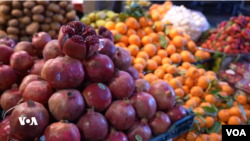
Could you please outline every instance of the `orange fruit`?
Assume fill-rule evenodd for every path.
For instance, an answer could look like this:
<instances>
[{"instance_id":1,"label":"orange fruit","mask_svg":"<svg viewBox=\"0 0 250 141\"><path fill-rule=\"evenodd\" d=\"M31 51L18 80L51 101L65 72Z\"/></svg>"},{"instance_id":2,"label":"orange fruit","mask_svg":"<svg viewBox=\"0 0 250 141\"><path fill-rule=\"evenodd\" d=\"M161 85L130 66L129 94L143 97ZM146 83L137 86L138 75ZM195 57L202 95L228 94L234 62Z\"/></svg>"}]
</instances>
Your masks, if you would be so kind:
<instances>
[{"instance_id":1,"label":"orange fruit","mask_svg":"<svg viewBox=\"0 0 250 141\"><path fill-rule=\"evenodd\" d=\"M188 132L187 137L186 135L186 140L189 141L196 141L194 140L198 137L197 136L194 132Z\"/></svg>"},{"instance_id":2,"label":"orange fruit","mask_svg":"<svg viewBox=\"0 0 250 141\"><path fill-rule=\"evenodd\" d=\"M200 50L197 50L194 55L200 59L203 60L205 59L205 55L204 51Z\"/></svg>"},{"instance_id":3,"label":"orange fruit","mask_svg":"<svg viewBox=\"0 0 250 141\"><path fill-rule=\"evenodd\" d=\"M207 71L206 74L207 75L211 75L216 76L215 72L211 71Z\"/></svg>"},{"instance_id":4,"label":"orange fruit","mask_svg":"<svg viewBox=\"0 0 250 141\"><path fill-rule=\"evenodd\" d=\"M205 126L205 122L200 119L201 118L195 117L195 119L199 122L198 125L198 126L202 128L203 127Z\"/></svg>"},{"instance_id":5,"label":"orange fruit","mask_svg":"<svg viewBox=\"0 0 250 141\"><path fill-rule=\"evenodd\" d=\"M136 32L134 29L129 28L127 31L126 35L129 37L130 36L137 33Z\"/></svg>"},{"instance_id":6,"label":"orange fruit","mask_svg":"<svg viewBox=\"0 0 250 141\"><path fill-rule=\"evenodd\" d=\"M105 28L107 28L109 30L115 30L115 23L111 21L107 21L105 24Z\"/></svg>"},{"instance_id":7,"label":"orange fruit","mask_svg":"<svg viewBox=\"0 0 250 141\"><path fill-rule=\"evenodd\" d=\"M218 79L217 78L217 77L213 75L206 75L210 80L210 81Z\"/></svg>"},{"instance_id":8,"label":"orange fruit","mask_svg":"<svg viewBox=\"0 0 250 141\"><path fill-rule=\"evenodd\" d=\"M155 22L155 21L159 21L161 17L160 16L158 13L154 13L151 15L151 19Z\"/></svg>"},{"instance_id":9,"label":"orange fruit","mask_svg":"<svg viewBox=\"0 0 250 141\"><path fill-rule=\"evenodd\" d=\"M178 79L173 78L173 80L172 78L169 82L169 85L174 89L183 87L182 86L182 85Z\"/></svg>"},{"instance_id":10,"label":"orange fruit","mask_svg":"<svg viewBox=\"0 0 250 141\"><path fill-rule=\"evenodd\" d=\"M209 116L206 116L205 119L206 122L205 125L206 128L210 128L214 123L214 118Z\"/></svg>"},{"instance_id":11,"label":"orange fruit","mask_svg":"<svg viewBox=\"0 0 250 141\"><path fill-rule=\"evenodd\" d=\"M165 50L167 50L165 51L169 54L167 55L171 55L175 53L176 51L176 49L174 45L168 45Z\"/></svg>"},{"instance_id":12,"label":"orange fruit","mask_svg":"<svg viewBox=\"0 0 250 141\"><path fill-rule=\"evenodd\" d=\"M143 29L146 35L148 35L153 32L153 29L150 27L146 27Z\"/></svg>"},{"instance_id":13,"label":"orange fruit","mask_svg":"<svg viewBox=\"0 0 250 141\"><path fill-rule=\"evenodd\" d=\"M243 105L247 104L247 97L244 95L238 94L240 95L236 95L235 99L239 104Z\"/></svg>"},{"instance_id":14,"label":"orange fruit","mask_svg":"<svg viewBox=\"0 0 250 141\"><path fill-rule=\"evenodd\" d=\"M205 59L211 58L209 57L211 56L209 52L204 52L205 54Z\"/></svg>"},{"instance_id":15,"label":"orange fruit","mask_svg":"<svg viewBox=\"0 0 250 141\"><path fill-rule=\"evenodd\" d=\"M128 17L125 21L126 26L129 28L135 29L137 24L138 24L137 20L133 17Z\"/></svg>"},{"instance_id":16,"label":"orange fruit","mask_svg":"<svg viewBox=\"0 0 250 141\"><path fill-rule=\"evenodd\" d=\"M175 53L171 55L170 58L173 63L180 63L181 61L181 56L177 53Z\"/></svg>"},{"instance_id":17,"label":"orange fruit","mask_svg":"<svg viewBox=\"0 0 250 141\"><path fill-rule=\"evenodd\" d=\"M162 59L167 57L168 56L167 52L163 49L161 49L157 51L157 56L158 54L161 58Z\"/></svg>"},{"instance_id":18,"label":"orange fruit","mask_svg":"<svg viewBox=\"0 0 250 141\"><path fill-rule=\"evenodd\" d=\"M169 64L172 64L172 62L170 58L166 57L167 58L163 58L161 61L161 64L167 64L165 63Z\"/></svg>"},{"instance_id":19,"label":"orange fruit","mask_svg":"<svg viewBox=\"0 0 250 141\"><path fill-rule=\"evenodd\" d=\"M186 101L185 105L187 105L188 107L192 106L190 107L194 108L198 105L197 104L194 100L190 100L190 99Z\"/></svg>"},{"instance_id":20,"label":"orange fruit","mask_svg":"<svg viewBox=\"0 0 250 141\"><path fill-rule=\"evenodd\" d=\"M193 87L195 83L194 79L188 77L188 78L185 79L184 85L189 86L187 87L192 88Z\"/></svg>"},{"instance_id":21,"label":"orange fruit","mask_svg":"<svg viewBox=\"0 0 250 141\"><path fill-rule=\"evenodd\" d=\"M127 52L131 57L131 53L129 49L125 47L122 48L126 51L127 51Z\"/></svg>"},{"instance_id":22,"label":"orange fruit","mask_svg":"<svg viewBox=\"0 0 250 141\"><path fill-rule=\"evenodd\" d=\"M114 45L117 47L127 48L126 47L126 45L122 42L118 42Z\"/></svg>"},{"instance_id":23,"label":"orange fruit","mask_svg":"<svg viewBox=\"0 0 250 141\"><path fill-rule=\"evenodd\" d=\"M138 46L139 48L141 46L141 42L139 37L136 35L132 35L130 36L129 36L128 40L129 44L133 44Z\"/></svg>"},{"instance_id":24,"label":"orange fruit","mask_svg":"<svg viewBox=\"0 0 250 141\"><path fill-rule=\"evenodd\" d=\"M143 70L143 65L139 63L134 64L133 66L137 71L137 72L141 73Z\"/></svg>"},{"instance_id":25,"label":"orange fruit","mask_svg":"<svg viewBox=\"0 0 250 141\"><path fill-rule=\"evenodd\" d=\"M139 74L139 79L143 79L144 75L143 73L139 73L138 76Z\"/></svg>"},{"instance_id":26,"label":"orange fruit","mask_svg":"<svg viewBox=\"0 0 250 141\"><path fill-rule=\"evenodd\" d=\"M143 29L138 29L136 32L136 33L141 40L145 35L145 33Z\"/></svg>"},{"instance_id":27,"label":"orange fruit","mask_svg":"<svg viewBox=\"0 0 250 141\"><path fill-rule=\"evenodd\" d=\"M226 92L220 91L219 94L220 95L224 97L227 97L228 96Z\"/></svg>"},{"instance_id":28,"label":"orange fruit","mask_svg":"<svg viewBox=\"0 0 250 141\"><path fill-rule=\"evenodd\" d=\"M154 30L157 32L162 31L164 29L164 25L162 21L156 21L154 24Z\"/></svg>"},{"instance_id":29,"label":"orange fruit","mask_svg":"<svg viewBox=\"0 0 250 141\"><path fill-rule=\"evenodd\" d=\"M141 27L145 27L148 26L148 22L146 18L142 16L142 17L139 18L139 23Z\"/></svg>"},{"instance_id":30,"label":"orange fruit","mask_svg":"<svg viewBox=\"0 0 250 141\"><path fill-rule=\"evenodd\" d=\"M133 64L137 64L138 63L142 65L143 67L143 69L146 65L146 61L142 58L135 58Z\"/></svg>"},{"instance_id":31,"label":"orange fruit","mask_svg":"<svg viewBox=\"0 0 250 141\"><path fill-rule=\"evenodd\" d=\"M211 104L207 102L203 102L198 106L203 107L211 107Z\"/></svg>"},{"instance_id":32,"label":"orange fruit","mask_svg":"<svg viewBox=\"0 0 250 141\"><path fill-rule=\"evenodd\" d=\"M183 34L183 37L188 41L190 41L191 40L189 35L187 34Z\"/></svg>"},{"instance_id":33,"label":"orange fruit","mask_svg":"<svg viewBox=\"0 0 250 141\"><path fill-rule=\"evenodd\" d=\"M197 107L193 109L193 112L198 113L198 114L203 116L205 112L204 112L203 108L199 107Z\"/></svg>"},{"instance_id":34,"label":"orange fruit","mask_svg":"<svg viewBox=\"0 0 250 141\"><path fill-rule=\"evenodd\" d=\"M243 125L244 124L247 122L247 117L243 115L240 117L240 119Z\"/></svg>"},{"instance_id":35,"label":"orange fruit","mask_svg":"<svg viewBox=\"0 0 250 141\"><path fill-rule=\"evenodd\" d=\"M203 68L200 68L198 69L199 73L200 76L204 76L206 72ZM210 80L209 79L209 81L210 81Z\"/></svg>"},{"instance_id":36,"label":"orange fruit","mask_svg":"<svg viewBox=\"0 0 250 141\"><path fill-rule=\"evenodd\" d=\"M165 36L165 33L161 31L160 31L156 33L163 36Z\"/></svg>"},{"instance_id":37,"label":"orange fruit","mask_svg":"<svg viewBox=\"0 0 250 141\"><path fill-rule=\"evenodd\" d=\"M139 47L136 45L129 45L128 48L130 51L132 56L136 56L139 52Z\"/></svg>"},{"instance_id":38,"label":"orange fruit","mask_svg":"<svg viewBox=\"0 0 250 141\"><path fill-rule=\"evenodd\" d=\"M206 76L201 76L198 78L197 85L198 86L204 89L205 90L208 88L210 81Z\"/></svg>"},{"instance_id":39,"label":"orange fruit","mask_svg":"<svg viewBox=\"0 0 250 141\"><path fill-rule=\"evenodd\" d=\"M184 92L181 88L177 88L173 91L175 92L175 96L179 96L179 98L183 98L184 96Z\"/></svg>"},{"instance_id":40,"label":"orange fruit","mask_svg":"<svg viewBox=\"0 0 250 141\"><path fill-rule=\"evenodd\" d=\"M159 67L160 63L161 65L161 57L158 55L156 55L151 58L151 59L155 61Z\"/></svg>"},{"instance_id":41,"label":"orange fruit","mask_svg":"<svg viewBox=\"0 0 250 141\"><path fill-rule=\"evenodd\" d=\"M184 62L193 62L194 58L194 57L189 51L183 50L182 52L181 50L180 57L181 55L181 60Z\"/></svg>"},{"instance_id":42,"label":"orange fruit","mask_svg":"<svg viewBox=\"0 0 250 141\"><path fill-rule=\"evenodd\" d=\"M231 116L228 120L227 125L240 125L241 123L241 121L239 117L235 116Z\"/></svg>"},{"instance_id":43,"label":"orange fruit","mask_svg":"<svg viewBox=\"0 0 250 141\"><path fill-rule=\"evenodd\" d=\"M182 85L184 85L185 80L184 82L185 78L182 76L176 76L178 77L174 77L179 80Z\"/></svg>"},{"instance_id":44,"label":"orange fruit","mask_svg":"<svg viewBox=\"0 0 250 141\"><path fill-rule=\"evenodd\" d=\"M190 91L188 87L188 86L183 85L182 88L184 92L185 96L187 93L188 95Z\"/></svg>"},{"instance_id":45,"label":"orange fruit","mask_svg":"<svg viewBox=\"0 0 250 141\"><path fill-rule=\"evenodd\" d=\"M209 94L205 96L205 101L210 103L213 104L216 102L216 98L211 94Z\"/></svg>"},{"instance_id":46,"label":"orange fruit","mask_svg":"<svg viewBox=\"0 0 250 141\"><path fill-rule=\"evenodd\" d=\"M236 116L240 117L242 115L241 111L239 107L231 107L229 110L230 115L232 116Z\"/></svg>"},{"instance_id":47,"label":"orange fruit","mask_svg":"<svg viewBox=\"0 0 250 141\"><path fill-rule=\"evenodd\" d=\"M121 35L120 40L119 38L118 42L121 42L124 43L127 47L128 43L128 37L125 35Z\"/></svg>"},{"instance_id":48,"label":"orange fruit","mask_svg":"<svg viewBox=\"0 0 250 141\"><path fill-rule=\"evenodd\" d=\"M191 52L193 53L197 50L196 45L193 41L188 41L187 44L187 49Z\"/></svg>"},{"instance_id":49,"label":"orange fruit","mask_svg":"<svg viewBox=\"0 0 250 141\"><path fill-rule=\"evenodd\" d=\"M192 67L191 67L187 70L186 74L187 76L193 79L195 79L199 77L199 72L196 68Z\"/></svg>"},{"instance_id":50,"label":"orange fruit","mask_svg":"<svg viewBox=\"0 0 250 141\"><path fill-rule=\"evenodd\" d=\"M149 83L153 82L154 80L152 73L151 73L144 75L143 79L147 81Z\"/></svg>"},{"instance_id":51,"label":"orange fruit","mask_svg":"<svg viewBox=\"0 0 250 141\"><path fill-rule=\"evenodd\" d=\"M156 70L158 66L156 62L154 60L150 59L148 61L147 59L146 65L146 69L150 71L151 69L151 71Z\"/></svg>"},{"instance_id":52,"label":"orange fruit","mask_svg":"<svg viewBox=\"0 0 250 141\"><path fill-rule=\"evenodd\" d=\"M164 75L163 79L169 81L173 78L173 75L168 73Z\"/></svg>"},{"instance_id":53,"label":"orange fruit","mask_svg":"<svg viewBox=\"0 0 250 141\"><path fill-rule=\"evenodd\" d=\"M127 31L127 26L122 22L118 22L117 24L116 22L115 29L115 30L119 32L121 34L125 34Z\"/></svg>"},{"instance_id":54,"label":"orange fruit","mask_svg":"<svg viewBox=\"0 0 250 141\"><path fill-rule=\"evenodd\" d=\"M187 69L192 65L188 62L183 62L181 66L186 69Z\"/></svg>"},{"instance_id":55,"label":"orange fruit","mask_svg":"<svg viewBox=\"0 0 250 141\"><path fill-rule=\"evenodd\" d=\"M148 35L152 38L153 42L154 43L159 41L159 35L156 33L153 32Z\"/></svg>"},{"instance_id":56,"label":"orange fruit","mask_svg":"<svg viewBox=\"0 0 250 141\"><path fill-rule=\"evenodd\" d=\"M247 118L250 119L250 110L248 109L244 109L244 111L246 115Z\"/></svg>"},{"instance_id":57,"label":"orange fruit","mask_svg":"<svg viewBox=\"0 0 250 141\"><path fill-rule=\"evenodd\" d=\"M221 110L217 113L219 120L223 122L227 122L230 117L230 114L228 110L223 109Z\"/></svg>"},{"instance_id":58,"label":"orange fruit","mask_svg":"<svg viewBox=\"0 0 250 141\"><path fill-rule=\"evenodd\" d=\"M193 86L191 89L190 93L194 96L200 97L203 96L204 92L202 88L198 86Z\"/></svg>"},{"instance_id":59,"label":"orange fruit","mask_svg":"<svg viewBox=\"0 0 250 141\"><path fill-rule=\"evenodd\" d=\"M198 105L201 103L201 98L200 98L196 96L192 96L190 99L195 101Z\"/></svg>"},{"instance_id":60,"label":"orange fruit","mask_svg":"<svg viewBox=\"0 0 250 141\"><path fill-rule=\"evenodd\" d=\"M229 95L232 95L234 91L233 88L232 88L228 85L223 85L222 87L221 85L221 90L225 92Z\"/></svg>"},{"instance_id":61,"label":"orange fruit","mask_svg":"<svg viewBox=\"0 0 250 141\"><path fill-rule=\"evenodd\" d=\"M155 74L159 79L163 79L163 78L165 74L164 70L160 69L156 69L154 72L154 76Z\"/></svg>"},{"instance_id":62,"label":"orange fruit","mask_svg":"<svg viewBox=\"0 0 250 141\"><path fill-rule=\"evenodd\" d=\"M170 65L168 66L166 71L168 72L166 73L172 74L176 74L178 71L175 65Z\"/></svg>"},{"instance_id":63,"label":"orange fruit","mask_svg":"<svg viewBox=\"0 0 250 141\"><path fill-rule=\"evenodd\" d=\"M209 135L212 140L215 141L221 141L220 136L216 133L210 133Z\"/></svg>"},{"instance_id":64,"label":"orange fruit","mask_svg":"<svg viewBox=\"0 0 250 141\"><path fill-rule=\"evenodd\" d=\"M183 37L182 37L178 35L174 37L172 41L173 41L173 45L177 48L182 48L184 46Z\"/></svg>"},{"instance_id":65,"label":"orange fruit","mask_svg":"<svg viewBox=\"0 0 250 141\"><path fill-rule=\"evenodd\" d=\"M149 58L149 57L147 53L148 52L143 51L139 51L137 55L136 54L136 58L143 58L146 62Z\"/></svg>"},{"instance_id":66,"label":"orange fruit","mask_svg":"<svg viewBox=\"0 0 250 141\"><path fill-rule=\"evenodd\" d=\"M163 71L167 72L167 69L170 64L166 63L161 66L162 70L165 70Z\"/></svg>"},{"instance_id":67,"label":"orange fruit","mask_svg":"<svg viewBox=\"0 0 250 141\"><path fill-rule=\"evenodd\" d=\"M144 51L150 56L148 57L153 57L155 55L156 51L156 46L153 44L149 44L145 45L142 49Z\"/></svg>"},{"instance_id":68,"label":"orange fruit","mask_svg":"<svg viewBox=\"0 0 250 141\"><path fill-rule=\"evenodd\" d=\"M172 37L172 39L178 35L180 35L180 31L174 28L172 28L170 29L168 34L171 39Z\"/></svg>"},{"instance_id":69,"label":"orange fruit","mask_svg":"<svg viewBox=\"0 0 250 141\"><path fill-rule=\"evenodd\" d=\"M153 42L152 38L149 36L146 36L142 37L142 41L141 39L142 45L144 45L149 44Z\"/></svg>"},{"instance_id":70,"label":"orange fruit","mask_svg":"<svg viewBox=\"0 0 250 141\"><path fill-rule=\"evenodd\" d=\"M134 61L135 57L134 56L130 56L131 60L131 65Z\"/></svg>"}]
</instances>

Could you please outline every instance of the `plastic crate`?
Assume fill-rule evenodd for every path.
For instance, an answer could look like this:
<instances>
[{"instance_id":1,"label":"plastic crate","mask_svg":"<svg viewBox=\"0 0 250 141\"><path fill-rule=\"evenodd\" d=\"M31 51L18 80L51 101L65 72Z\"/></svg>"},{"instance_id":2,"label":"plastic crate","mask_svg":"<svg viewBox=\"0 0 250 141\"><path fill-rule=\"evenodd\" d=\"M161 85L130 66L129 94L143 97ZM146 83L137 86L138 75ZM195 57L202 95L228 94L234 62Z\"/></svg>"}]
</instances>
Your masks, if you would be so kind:
<instances>
[{"instance_id":1,"label":"plastic crate","mask_svg":"<svg viewBox=\"0 0 250 141\"><path fill-rule=\"evenodd\" d=\"M186 116L178 121L177 121L171 125L171 127L166 132L159 135L155 137L153 137L148 141L166 141L170 139L174 138L189 130L193 125L193 120L195 115L194 114L192 111L187 110L187 116Z\"/></svg>"}]
</instances>

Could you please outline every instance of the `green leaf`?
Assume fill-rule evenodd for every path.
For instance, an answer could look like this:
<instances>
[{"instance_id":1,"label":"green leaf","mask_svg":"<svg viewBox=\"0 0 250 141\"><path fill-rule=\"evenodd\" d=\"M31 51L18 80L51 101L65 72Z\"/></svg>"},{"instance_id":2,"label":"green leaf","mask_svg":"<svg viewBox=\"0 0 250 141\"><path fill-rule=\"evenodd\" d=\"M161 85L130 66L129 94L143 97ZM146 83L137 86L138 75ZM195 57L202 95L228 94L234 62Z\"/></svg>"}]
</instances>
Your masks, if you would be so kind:
<instances>
[{"instance_id":1,"label":"green leaf","mask_svg":"<svg viewBox=\"0 0 250 141\"><path fill-rule=\"evenodd\" d=\"M206 120L200 115L195 116L198 118L205 123L206 123Z\"/></svg>"},{"instance_id":2,"label":"green leaf","mask_svg":"<svg viewBox=\"0 0 250 141\"><path fill-rule=\"evenodd\" d=\"M202 116L202 114L196 111L193 113L197 116L200 116L198 115Z\"/></svg>"},{"instance_id":3,"label":"green leaf","mask_svg":"<svg viewBox=\"0 0 250 141\"><path fill-rule=\"evenodd\" d=\"M189 110L192 111L193 109L193 107L191 106L189 106Z\"/></svg>"},{"instance_id":4,"label":"green leaf","mask_svg":"<svg viewBox=\"0 0 250 141\"><path fill-rule=\"evenodd\" d=\"M117 41L121 38L121 34L117 34L114 36L114 40Z\"/></svg>"},{"instance_id":5,"label":"green leaf","mask_svg":"<svg viewBox=\"0 0 250 141\"><path fill-rule=\"evenodd\" d=\"M242 106L240 106L242 105L238 103L239 108L241 112L243 115L243 116L247 116L246 115Z\"/></svg>"},{"instance_id":6,"label":"green leaf","mask_svg":"<svg viewBox=\"0 0 250 141\"><path fill-rule=\"evenodd\" d=\"M152 28L153 30L155 27L155 23L153 23Z\"/></svg>"},{"instance_id":7,"label":"green leaf","mask_svg":"<svg viewBox=\"0 0 250 141\"><path fill-rule=\"evenodd\" d=\"M216 51L215 50L213 57L215 59L217 59L221 53L222 52Z\"/></svg>"},{"instance_id":8,"label":"green leaf","mask_svg":"<svg viewBox=\"0 0 250 141\"><path fill-rule=\"evenodd\" d=\"M233 100L232 99L228 99L228 101L226 103L227 107L232 107L233 105Z\"/></svg>"},{"instance_id":9,"label":"green leaf","mask_svg":"<svg viewBox=\"0 0 250 141\"><path fill-rule=\"evenodd\" d=\"M211 104L212 108L216 110L218 113L218 108L213 104Z\"/></svg>"},{"instance_id":10,"label":"green leaf","mask_svg":"<svg viewBox=\"0 0 250 141\"><path fill-rule=\"evenodd\" d=\"M165 49L167 45L167 42L164 36L163 35L159 35L159 42L161 46Z\"/></svg>"},{"instance_id":11,"label":"green leaf","mask_svg":"<svg viewBox=\"0 0 250 141\"><path fill-rule=\"evenodd\" d=\"M203 107L202 107L206 115L213 116L214 118L217 114L217 110L213 108L205 106Z\"/></svg>"},{"instance_id":12,"label":"green leaf","mask_svg":"<svg viewBox=\"0 0 250 141\"><path fill-rule=\"evenodd\" d=\"M206 70L208 69L203 65L201 64L197 64L196 67L198 68L202 68Z\"/></svg>"},{"instance_id":13,"label":"green leaf","mask_svg":"<svg viewBox=\"0 0 250 141\"><path fill-rule=\"evenodd\" d=\"M177 96L176 95L175 100L177 100L181 97Z\"/></svg>"},{"instance_id":14,"label":"green leaf","mask_svg":"<svg viewBox=\"0 0 250 141\"><path fill-rule=\"evenodd\" d=\"M133 10L134 9L140 6L135 2L132 2L130 6Z\"/></svg>"},{"instance_id":15,"label":"green leaf","mask_svg":"<svg viewBox=\"0 0 250 141\"><path fill-rule=\"evenodd\" d=\"M137 11L134 12L134 13L137 19L138 18L142 16L142 14Z\"/></svg>"},{"instance_id":16,"label":"green leaf","mask_svg":"<svg viewBox=\"0 0 250 141\"><path fill-rule=\"evenodd\" d=\"M189 99L189 95L188 94L184 97L183 98L184 100L188 100Z\"/></svg>"},{"instance_id":17,"label":"green leaf","mask_svg":"<svg viewBox=\"0 0 250 141\"><path fill-rule=\"evenodd\" d=\"M217 133L221 130L221 126L222 127L220 122L216 121L217 122L213 122L215 123L210 127L209 132L210 133Z\"/></svg>"},{"instance_id":18,"label":"green leaf","mask_svg":"<svg viewBox=\"0 0 250 141\"><path fill-rule=\"evenodd\" d=\"M194 56L197 61L202 61L202 59L196 56Z\"/></svg>"},{"instance_id":19,"label":"green leaf","mask_svg":"<svg viewBox=\"0 0 250 141\"><path fill-rule=\"evenodd\" d=\"M212 81L210 81L207 89L205 90L208 91L211 89L212 85Z\"/></svg>"},{"instance_id":20,"label":"green leaf","mask_svg":"<svg viewBox=\"0 0 250 141\"><path fill-rule=\"evenodd\" d=\"M164 30L165 35L168 35L169 31L168 26L166 24Z\"/></svg>"},{"instance_id":21,"label":"green leaf","mask_svg":"<svg viewBox=\"0 0 250 141\"><path fill-rule=\"evenodd\" d=\"M215 95L219 95L217 94L221 91L218 89L212 89L214 90L210 90L209 93Z\"/></svg>"},{"instance_id":22,"label":"green leaf","mask_svg":"<svg viewBox=\"0 0 250 141\"><path fill-rule=\"evenodd\" d=\"M234 63L236 62L240 59L241 55L239 54L238 53L237 58L232 62Z\"/></svg>"}]
</instances>

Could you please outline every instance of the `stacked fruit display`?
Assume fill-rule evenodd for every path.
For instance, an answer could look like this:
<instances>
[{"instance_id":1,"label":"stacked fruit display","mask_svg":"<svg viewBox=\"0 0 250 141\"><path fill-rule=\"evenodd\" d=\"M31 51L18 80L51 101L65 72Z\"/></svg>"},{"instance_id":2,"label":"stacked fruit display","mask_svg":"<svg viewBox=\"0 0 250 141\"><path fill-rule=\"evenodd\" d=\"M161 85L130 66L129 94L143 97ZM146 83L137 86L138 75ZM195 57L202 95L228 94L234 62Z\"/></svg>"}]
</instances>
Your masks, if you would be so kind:
<instances>
[{"instance_id":1,"label":"stacked fruit display","mask_svg":"<svg viewBox=\"0 0 250 141\"><path fill-rule=\"evenodd\" d=\"M138 73L130 67L131 62L129 55L123 48L115 47L111 41L112 37L111 33L102 26L99 30L99 35L97 35L94 29L79 22L71 22L60 28L58 40L51 40L50 36L44 32L39 33L32 38L32 43L24 41L17 44L14 49L7 45L0 45L1 52L6 52L7 56L1 56L0 73L1 106L5 112L5 118L0 124L0 140L5 140L9 139L18 140L32 140L36 139L57 140L73 140L80 141L80 139L93 141L98 140L122 140L126 141L149 140L150 136L160 134L168 130L171 124L182 118L186 115L186 110L181 106L175 102L175 94L172 88L166 82L159 82L149 86L148 82L142 79L135 79L129 73L133 70L133 75ZM43 59L35 60L33 58L40 58L32 51L38 48L43 51ZM62 132L66 134L59 134Z\"/></svg>"},{"instance_id":2,"label":"stacked fruit display","mask_svg":"<svg viewBox=\"0 0 250 141\"><path fill-rule=\"evenodd\" d=\"M32 35L40 31L44 31L48 33L53 39L57 39L59 28L60 30L61 25L68 23L69 21L78 20L76 13L73 6L70 1L63 1L59 2L53 1L42 1L36 0L38 1L1 1L0 6L0 37L6 36L17 41L31 41Z\"/></svg>"},{"instance_id":3,"label":"stacked fruit display","mask_svg":"<svg viewBox=\"0 0 250 141\"><path fill-rule=\"evenodd\" d=\"M249 53L250 49L250 17L241 15L237 16L239 17L231 17L229 21L224 21L219 24L216 29L211 29L207 31L204 32L202 38L201 36L201 41L199 44L202 48L207 49L211 51L217 51L226 53L231 54L236 54L236 55L240 53L245 54Z\"/></svg>"},{"instance_id":4,"label":"stacked fruit display","mask_svg":"<svg viewBox=\"0 0 250 141\"><path fill-rule=\"evenodd\" d=\"M173 5L171 1L166 1L162 4L156 4L156 3L151 5L148 11L148 14L150 14L152 19L158 19L162 20L167 12L169 11L172 6Z\"/></svg>"}]
</instances>

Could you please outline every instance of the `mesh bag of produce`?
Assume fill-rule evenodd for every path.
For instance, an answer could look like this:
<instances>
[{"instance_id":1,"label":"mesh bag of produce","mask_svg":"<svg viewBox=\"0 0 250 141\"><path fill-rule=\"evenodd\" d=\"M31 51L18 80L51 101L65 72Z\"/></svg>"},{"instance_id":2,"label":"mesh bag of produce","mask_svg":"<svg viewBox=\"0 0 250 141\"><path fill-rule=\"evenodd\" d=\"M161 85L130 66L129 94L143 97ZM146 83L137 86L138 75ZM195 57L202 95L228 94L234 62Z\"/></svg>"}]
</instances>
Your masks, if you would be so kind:
<instances>
[{"instance_id":1,"label":"mesh bag of produce","mask_svg":"<svg viewBox=\"0 0 250 141\"><path fill-rule=\"evenodd\" d=\"M164 22L166 20L173 24L173 27L177 29L181 30L185 33L189 35L193 41L197 41L201 35L203 31L207 30L209 27L210 26L207 20L203 14L197 11L193 11L188 9L183 6L172 6L171 8L166 14L163 19Z\"/></svg>"}]
</instances>

